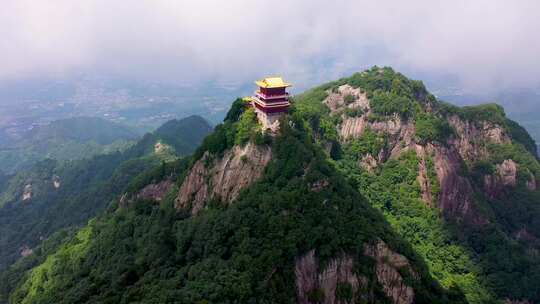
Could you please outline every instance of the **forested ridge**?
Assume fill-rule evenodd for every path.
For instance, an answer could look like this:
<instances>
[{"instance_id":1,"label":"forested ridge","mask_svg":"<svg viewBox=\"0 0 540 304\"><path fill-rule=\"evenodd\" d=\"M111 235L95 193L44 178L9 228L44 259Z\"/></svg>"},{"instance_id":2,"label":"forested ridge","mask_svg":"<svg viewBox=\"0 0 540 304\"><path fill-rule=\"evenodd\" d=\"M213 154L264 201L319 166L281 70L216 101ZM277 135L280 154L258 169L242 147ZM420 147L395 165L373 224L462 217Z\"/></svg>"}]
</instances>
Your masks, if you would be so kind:
<instances>
[{"instance_id":1,"label":"forested ridge","mask_svg":"<svg viewBox=\"0 0 540 304\"><path fill-rule=\"evenodd\" d=\"M147 134L135 144L125 151L100 155L87 159L68 162L62 162L54 160L45 160L38 163L30 170L0 179L0 261L0 270L4 270L20 257L24 249L36 251L36 246L59 230L82 225L105 209L113 198L120 194L140 172L164 162L168 162L194 151L211 128L206 121L199 117L189 117L179 121L171 121L165 126L152 133ZM155 147L158 141L162 147L158 152ZM177 134L171 141L170 132Z\"/></svg>"},{"instance_id":2,"label":"forested ridge","mask_svg":"<svg viewBox=\"0 0 540 304\"><path fill-rule=\"evenodd\" d=\"M335 296L342 300L362 302L392 302L375 273L376 260L366 255L365 246L383 240L388 246L406 257L412 268L402 267L399 277L414 290L416 303L460 303L465 301L459 289L444 290L431 278L424 263L352 186L329 162L324 152L311 138L301 119L293 117L283 119L280 134L274 137L262 135L250 111L243 111L238 100L224 122L203 143L193 158L156 167L133 181L141 189L148 183L156 183L165 178L174 180L176 187L160 202L133 199L128 206L111 205L106 213L95 219L25 276L11 293L11 301L17 303L127 303L131 302L176 303L295 303L297 298L295 264L298 258L312 250L316 252L321 268L346 252L354 258L354 274L367 280L361 287L340 281ZM218 201L210 202L202 213L191 216L189 210L174 208L174 200L190 165L209 150L217 157L233 146L249 142L271 146L273 157L261 180L246 188L228 208ZM311 302L318 302L329 296L322 287L305 291ZM320 180L325 180L323 188L312 188Z\"/></svg>"}]
</instances>

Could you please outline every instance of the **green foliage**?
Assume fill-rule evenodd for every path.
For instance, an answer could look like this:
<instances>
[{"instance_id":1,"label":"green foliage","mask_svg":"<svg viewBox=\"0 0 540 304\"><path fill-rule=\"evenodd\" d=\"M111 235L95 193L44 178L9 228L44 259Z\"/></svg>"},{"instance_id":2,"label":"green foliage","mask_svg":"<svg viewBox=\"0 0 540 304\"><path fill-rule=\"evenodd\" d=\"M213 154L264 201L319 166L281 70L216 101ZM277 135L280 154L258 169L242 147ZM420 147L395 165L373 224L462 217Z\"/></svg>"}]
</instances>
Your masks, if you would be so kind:
<instances>
[{"instance_id":1,"label":"green foliage","mask_svg":"<svg viewBox=\"0 0 540 304\"><path fill-rule=\"evenodd\" d=\"M457 242L455 240L436 210L428 207L420 198L420 186L417 181L419 159L414 152L409 152L396 159L392 159L383 164L376 174L370 174L360 169L355 163L345 160L338 162L340 170L353 179L361 191L374 206L383 212L386 219L399 234L412 245L427 263L430 273L445 287L449 289L457 287L463 291L470 303L494 303L493 296L484 284L480 275L482 271L474 263L468 250ZM432 162L428 157L427 163L429 180L435 180ZM438 188L438 183L432 184Z\"/></svg>"},{"instance_id":2,"label":"green foliage","mask_svg":"<svg viewBox=\"0 0 540 304\"><path fill-rule=\"evenodd\" d=\"M344 101L346 105L350 104L356 101L356 97L355 96L351 94L348 94L344 96Z\"/></svg>"},{"instance_id":3,"label":"green foliage","mask_svg":"<svg viewBox=\"0 0 540 304\"><path fill-rule=\"evenodd\" d=\"M159 165L153 168L144 171L131 179L129 185L126 190L126 193L130 195L134 194L145 186L151 184L167 179L176 179L188 168L190 159L186 157L186 158L179 159L171 162L163 162Z\"/></svg>"},{"instance_id":4,"label":"green foliage","mask_svg":"<svg viewBox=\"0 0 540 304\"><path fill-rule=\"evenodd\" d=\"M497 104L485 104L476 106L472 106L462 107L460 112L458 114L463 118L470 121L476 122L485 121L490 122L501 125L504 125L506 121L505 115L504 108Z\"/></svg>"},{"instance_id":5,"label":"green foliage","mask_svg":"<svg viewBox=\"0 0 540 304\"><path fill-rule=\"evenodd\" d=\"M224 122L224 123L217 125L213 132L204 139L202 144L199 146L194 154L194 159L199 159L207 151L212 154L216 154L218 155L222 153L227 149L235 145L236 125L229 121Z\"/></svg>"},{"instance_id":6,"label":"green foliage","mask_svg":"<svg viewBox=\"0 0 540 304\"><path fill-rule=\"evenodd\" d=\"M379 154L380 151L386 147L387 143L387 137L384 135L380 135L368 128L364 132L360 138L356 138L347 143L343 145L343 149L346 155L350 156L352 159L357 160L361 159L363 155L370 154L375 157Z\"/></svg>"},{"instance_id":7,"label":"green foliage","mask_svg":"<svg viewBox=\"0 0 540 304\"><path fill-rule=\"evenodd\" d=\"M472 178L475 183L480 186L483 186L484 180L484 176L487 175L491 175L495 173L496 169L495 165L491 162L487 160L480 160L476 162L475 162L472 167L470 171L471 175Z\"/></svg>"},{"instance_id":8,"label":"green foliage","mask_svg":"<svg viewBox=\"0 0 540 304\"><path fill-rule=\"evenodd\" d=\"M350 283L346 282L339 282L336 287L336 299L340 301L344 301L350 302L353 298L353 289Z\"/></svg>"},{"instance_id":9,"label":"green foliage","mask_svg":"<svg viewBox=\"0 0 540 304\"><path fill-rule=\"evenodd\" d=\"M375 91L370 101L371 108L374 113L383 116L389 116L393 114L397 114L403 117L407 117L413 114L414 108L414 102L409 98L405 96L393 92Z\"/></svg>"},{"instance_id":10,"label":"green foliage","mask_svg":"<svg viewBox=\"0 0 540 304\"><path fill-rule=\"evenodd\" d=\"M78 230L74 228L70 228L68 229L61 229L42 242L39 246L33 249L33 253L26 257L20 259L7 270L1 273L0 274L0 294L0 302L5 301L8 299L10 292L14 290L19 282L24 279L28 271L44 262L47 257L52 254L63 244L69 243L75 236Z\"/></svg>"},{"instance_id":11,"label":"green foliage","mask_svg":"<svg viewBox=\"0 0 540 304\"><path fill-rule=\"evenodd\" d=\"M419 81L411 80L387 67L384 68L375 67L361 73L357 73L348 78L341 79L332 85L337 86L344 84L348 84L354 87L360 88L367 93L373 113L372 118L378 120L386 116L396 114L406 118L414 115L418 108L419 104L423 104L434 101L436 99L427 92L423 84Z\"/></svg>"},{"instance_id":12,"label":"green foliage","mask_svg":"<svg viewBox=\"0 0 540 304\"><path fill-rule=\"evenodd\" d=\"M41 242L41 238L46 237L63 228L81 225L104 210L114 198L123 193L134 178L147 169L159 165L163 160L161 156L152 154L157 137L167 138L174 134L166 132L166 128L160 128L159 132L145 136L136 144L125 151L96 156L92 158L64 163L51 160L45 160L35 165L31 171L20 173L10 179L5 189L0 195L0 255L0 271L4 270L20 257L20 248L24 245L32 248ZM199 120L186 119L187 124L177 122L166 124L178 131L176 141L181 142L184 134L188 134L184 142L194 144L177 152L181 155L193 151L197 143L203 140L195 137L204 134L194 129L200 125L188 123ZM27 184L32 184L32 201L21 202L22 190ZM138 184L154 177L150 175L137 178L133 183ZM60 186L57 190L52 182L55 176L59 178ZM180 124L188 130L186 132L177 130ZM205 122L206 131L209 127ZM156 176L162 173L156 171Z\"/></svg>"},{"instance_id":13,"label":"green foliage","mask_svg":"<svg viewBox=\"0 0 540 304\"><path fill-rule=\"evenodd\" d=\"M529 180L532 173L535 177L538 183L540 180L540 165L536 157L530 154L524 146L520 144L504 144L500 145L496 144L490 144L488 147L490 153L490 157L489 161L494 164L499 164L508 159L511 159L518 163L519 167L519 175L522 186L525 180Z\"/></svg>"},{"instance_id":14,"label":"green foliage","mask_svg":"<svg viewBox=\"0 0 540 304\"><path fill-rule=\"evenodd\" d=\"M347 117L359 117L363 115L364 113L364 111L359 107L352 108L346 107L348 108L345 108L344 112Z\"/></svg>"},{"instance_id":15,"label":"green foliage","mask_svg":"<svg viewBox=\"0 0 540 304\"><path fill-rule=\"evenodd\" d=\"M197 149L194 155L193 159L196 160L201 158L206 151L219 157L226 150L231 148L235 145L243 145L250 141L254 142L256 144L268 144L271 142L271 138L268 134L261 132L261 127L257 119L256 114L253 108L250 108L246 110L239 116L238 121L226 120L215 128L213 133L206 137L201 145Z\"/></svg>"},{"instance_id":16,"label":"green foliage","mask_svg":"<svg viewBox=\"0 0 540 304\"><path fill-rule=\"evenodd\" d=\"M323 290L320 288L315 288L309 292L307 297L310 302L313 303L321 303L323 302L325 297L324 290Z\"/></svg>"},{"instance_id":17,"label":"green foliage","mask_svg":"<svg viewBox=\"0 0 540 304\"><path fill-rule=\"evenodd\" d=\"M49 280L55 274L60 272L69 271L77 267L84 257L88 249L92 234L92 229L91 225L82 229L77 233L76 237L67 244L60 247L54 254L50 256L41 264L32 270L24 284L10 297L10 302L17 303L25 303L40 302L48 298L57 296L54 294L49 294L49 292L59 287L58 285L65 285L72 282ZM32 299L30 302L26 299Z\"/></svg>"},{"instance_id":18,"label":"green foliage","mask_svg":"<svg viewBox=\"0 0 540 304\"><path fill-rule=\"evenodd\" d=\"M7 186L8 182L9 182L10 176L6 174L0 170L0 193L4 191ZM0 204L1 206L1 202Z\"/></svg>"},{"instance_id":19,"label":"green foliage","mask_svg":"<svg viewBox=\"0 0 540 304\"><path fill-rule=\"evenodd\" d=\"M325 89L328 89L328 84L308 91L294 98L292 113L297 116L299 120L298 124L306 124L307 129L321 138L321 139L329 141L337 141L339 136L336 126L340 118L337 116L329 116L329 109L322 102L328 95Z\"/></svg>"},{"instance_id":20,"label":"green foliage","mask_svg":"<svg viewBox=\"0 0 540 304\"><path fill-rule=\"evenodd\" d=\"M417 140L421 143L436 142L445 143L448 137L453 134L453 130L446 120L440 117L437 117L431 114L422 113L415 116L415 133Z\"/></svg>"},{"instance_id":21,"label":"green foliage","mask_svg":"<svg viewBox=\"0 0 540 304\"><path fill-rule=\"evenodd\" d=\"M537 157L538 152L536 143L526 130L516 122L512 120L508 119L506 121L506 125L512 139L513 140L521 144L526 148L528 152Z\"/></svg>"},{"instance_id":22,"label":"green foliage","mask_svg":"<svg viewBox=\"0 0 540 304\"><path fill-rule=\"evenodd\" d=\"M428 155L425 159L427 173L429 180L431 188L432 203L438 202L439 195L441 190L441 186L438 178L437 175L432 157Z\"/></svg>"},{"instance_id":23,"label":"green foliage","mask_svg":"<svg viewBox=\"0 0 540 304\"><path fill-rule=\"evenodd\" d=\"M206 120L201 117L196 115L193 115L179 120L170 120L157 129L152 135L156 138L156 141L161 141L173 147L177 155L185 155L191 153L195 148L201 144L203 138L212 132L212 128Z\"/></svg>"},{"instance_id":24,"label":"green foliage","mask_svg":"<svg viewBox=\"0 0 540 304\"><path fill-rule=\"evenodd\" d=\"M426 303L463 303L463 300L453 300L427 275L427 271L412 250L396 236L380 215L368 205L363 197L327 162L325 153L312 142L300 120L290 122L296 128L290 128L288 123L282 124L281 133L272 143L273 158L262 179L244 190L235 203L226 208L211 207L195 217L179 218L172 206L172 197L158 205L152 202L139 201L133 206L105 214L82 231L82 236L62 247L42 264L34 269L12 294L12 301L20 303L125 303L131 302L182 303L293 303L295 299L295 258L314 249L322 265L345 251L359 261L364 259L364 244L379 238L408 257L421 279L412 281L418 299ZM337 291L339 298L352 297L350 287L341 284ZM316 193L309 185L318 180L327 180L329 184ZM372 286L377 301L383 299L381 286ZM315 300L324 297L319 291L313 291L308 295ZM364 270L375 276L372 267Z\"/></svg>"},{"instance_id":25,"label":"green foliage","mask_svg":"<svg viewBox=\"0 0 540 304\"><path fill-rule=\"evenodd\" d=\"M231 107L227 113L224 120L225 121L235 122L239 120L240 117L244 112L246 108L246 103L243 99L239 98L237 98L233 103Z\"/></svg>"},{"instance_id":26,"label":"green foliage","mask_svg":"<svg viewBox=\"0 0 540 304\"><path fill-rule=\"evenodd\" d=\"M253 108L249 108L242 114L238 123L237 128L237 132L235 140L235 144L239 145L243 145L247 143L250 139L254 139L256 134L261 133L260 126L258 122L256 114Z\"/></svg>"}]
</instances>

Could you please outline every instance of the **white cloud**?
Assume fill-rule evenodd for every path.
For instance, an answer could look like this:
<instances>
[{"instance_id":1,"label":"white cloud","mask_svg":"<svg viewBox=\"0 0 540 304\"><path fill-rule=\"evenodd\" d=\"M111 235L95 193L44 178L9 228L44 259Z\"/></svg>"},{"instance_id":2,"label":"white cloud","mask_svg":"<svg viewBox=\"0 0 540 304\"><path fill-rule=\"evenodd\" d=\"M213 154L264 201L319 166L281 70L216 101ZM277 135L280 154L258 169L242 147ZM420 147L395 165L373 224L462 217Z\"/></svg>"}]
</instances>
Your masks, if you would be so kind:
<instances>
[{"instance_id":1,"label":"white cloud","mask_svg":"<svg viewBox=\"0 0 540 304\"><path fill-rule=\"evenodd\" d=\"M281 73L299 81L316 81L333 78L351 70L375 64L384 64L414 70L457 74L465 84L472 86L517 85L536 85L540 76L540 17L540 1L475 0L439 1L383 1L341 0L331 1L309 0L294 1L204 0L143 0L137 1L73 0L5 0L1 2L0 21L0 79L68 73L75 71L96 71L143 78L243 80L271 73Z\"/></svg>"}]
</instances>

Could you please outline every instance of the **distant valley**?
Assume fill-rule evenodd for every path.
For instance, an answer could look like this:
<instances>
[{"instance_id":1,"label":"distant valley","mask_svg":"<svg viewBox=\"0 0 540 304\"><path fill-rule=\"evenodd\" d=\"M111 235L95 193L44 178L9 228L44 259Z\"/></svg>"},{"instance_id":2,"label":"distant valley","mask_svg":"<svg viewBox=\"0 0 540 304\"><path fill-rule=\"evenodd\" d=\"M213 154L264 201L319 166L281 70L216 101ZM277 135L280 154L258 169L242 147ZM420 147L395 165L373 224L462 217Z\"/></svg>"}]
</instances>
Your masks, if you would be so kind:
<instances>
[{"instance_id":1,"label":"distant valley","mask_svg":"<svg viewBox=\"0 0 540 304\"><path fill-rule=\"evenodd\" d=\"M0 142L4 136L17 136L37 126L44 125L56 120L82 116L98 117L132 127L140 133L152 131L168 120L194 115L201 115L214 124L222 120L228 106L227 101L247 93L245 86L241 84L204 83L200 84L179 83L175 84L163 84L144 82L129 82L113 79L98 79L87 75L61 81L45 80L5 83L0 86Z\"/></svg>"}]
</instances>

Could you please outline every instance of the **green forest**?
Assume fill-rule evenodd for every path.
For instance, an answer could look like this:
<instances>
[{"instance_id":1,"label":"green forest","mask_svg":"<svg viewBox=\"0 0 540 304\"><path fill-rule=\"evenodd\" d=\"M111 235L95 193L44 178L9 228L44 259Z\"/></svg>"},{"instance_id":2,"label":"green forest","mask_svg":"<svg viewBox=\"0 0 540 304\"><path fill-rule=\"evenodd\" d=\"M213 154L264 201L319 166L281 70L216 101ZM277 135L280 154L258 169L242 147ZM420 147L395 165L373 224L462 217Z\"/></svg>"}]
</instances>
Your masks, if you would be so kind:
<instances>
[{"instance_id":1,"label":"green forest","mask_svg":"<svg viewBox=\"0 0 540 304\"><path fill-rule=\"evenodd\" d=\"M179 156L184 156L194 151L211 129L207 122L199 117L192 116L178 121L171 121L154 132L144 136L135 144L125 151L99 155L87 159L65 162L50 159L42 161L33 166L31 170L21 172L13 176L6 176L4 181L0 180L0 188L4 188L0 195L0 253L0 270L4 270L20 256L20 250L22 246L34 247L41 239L49 237L57 231L86 224L87 221L107 208L113 198L122 193L131 181L142 172L166 161L175 160ZM21 201L22 191L27 184L31 184L32 198L29 202ZM172 148L158 153L154 151L156 142L161 142ZM59 183L59 189L55 188L52 182L57 179Z\"/></svg>"}]
</instances>

